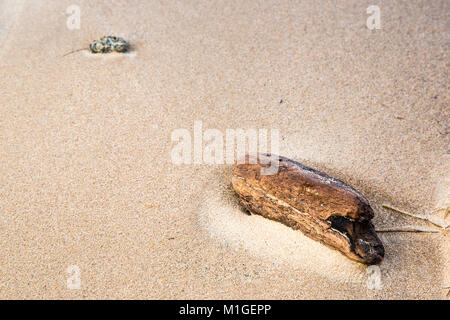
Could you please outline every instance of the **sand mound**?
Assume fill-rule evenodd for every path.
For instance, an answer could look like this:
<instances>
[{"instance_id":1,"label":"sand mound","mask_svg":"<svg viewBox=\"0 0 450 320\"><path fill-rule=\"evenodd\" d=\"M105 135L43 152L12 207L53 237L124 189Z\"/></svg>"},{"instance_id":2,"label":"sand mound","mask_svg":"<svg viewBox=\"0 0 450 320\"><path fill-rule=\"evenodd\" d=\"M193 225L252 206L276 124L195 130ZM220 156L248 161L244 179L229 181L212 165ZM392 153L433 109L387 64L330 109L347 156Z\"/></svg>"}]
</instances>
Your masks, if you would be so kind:
<instances>
[{"instance_id":1,"label":"sand mound","mask_svg":"<svg viewBox=\"0 0 450 320\"><path fill-rule=\"evenodd\" d=\"M331 249L307 237L300 232L292 229L280 223L255 215L246 214L240 206L237 199L233 194L232 188L223 184L216 187L208 187L204 193L200 213L200 220L202 224L209 232L211 236L227 243L237 250L246 250L251 254L272 263L280 264L294 268L316 273L332 279L347 282L363 282L367 278L366 273L367 266L352 261L345 257L337 251Z\"/></svg>"}]
</instances>

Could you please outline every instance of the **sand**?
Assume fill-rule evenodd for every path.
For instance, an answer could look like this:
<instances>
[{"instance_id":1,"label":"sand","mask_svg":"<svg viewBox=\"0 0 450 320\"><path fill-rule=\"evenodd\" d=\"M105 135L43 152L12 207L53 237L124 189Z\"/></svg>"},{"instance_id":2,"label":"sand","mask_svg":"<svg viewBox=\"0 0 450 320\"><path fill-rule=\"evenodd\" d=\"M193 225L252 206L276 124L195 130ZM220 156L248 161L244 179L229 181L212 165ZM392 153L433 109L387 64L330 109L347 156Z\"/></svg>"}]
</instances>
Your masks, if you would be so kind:
<instances>
[{"instance_id":1,"label":"sand","mask_svg":"<svg viewBox=\"0 0 450 320\"><path fill-rule=\"evenodd\" d=\"M76 1L81 10L81 28L68 30L66 10L74 1L26 1L4 0L0 2L0 258L0 298L94 299L98 298L289 299L445 299L450 285L448 215L450 198L449 103L449 41L450 5L448 1L376 1L381 11L381 30L369 30L366 25L368 1L119 1ZM192 132L195 120L202 121L203 127L221 130L241 128L280 129L280 154L331 174L361 191L370 201L376 213L374 223L378 229L413 227L434 230L438 233L380 233L387 254L379 269L381 283L376 289L369 285L373 271L275 222L242 213L229 187L230 165L175 165L171 159L173 130L183 128ZM127 55L95 56L83 51L62 57L66 52L87 47L89 41L107 34L122 36L133 45ZM67 286L74 275L67 272L70 265L79 268L80 289ZM430 220L436 224L408 217L386 208L383 203Z\"/></svg>"}]
</instances>

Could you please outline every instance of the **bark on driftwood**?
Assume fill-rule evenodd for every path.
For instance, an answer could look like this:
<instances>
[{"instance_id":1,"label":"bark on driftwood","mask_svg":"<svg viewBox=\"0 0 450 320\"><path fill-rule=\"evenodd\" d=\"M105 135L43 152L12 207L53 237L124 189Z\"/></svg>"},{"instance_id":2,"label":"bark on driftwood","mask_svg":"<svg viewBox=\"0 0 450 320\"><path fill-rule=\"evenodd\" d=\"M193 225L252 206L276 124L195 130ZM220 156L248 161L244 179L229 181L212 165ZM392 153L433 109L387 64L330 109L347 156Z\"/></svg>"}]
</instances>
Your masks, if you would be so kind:
<instances>
[{"instance_id":1,"label":"bark on driftwood","mask_svg":"<svg viewBox=\"0 0 450 320\"><path fill-rule=\"evenodd\" d=\"M301 231L307 236L341 252L349 258L365 264L375 264L380 262L384 255L384 248L380 240L377 236L373 225L370 220L374 217L374 213L367 199L357 191L344 183L323 173L283 157L276 156L278 163L278 172L271 175L263 175L261 169L269 167L274 155L259 154L257 158L247 156L245 164L235 164L232 182L233 188L239 196L241 202L248 211L282 223L288 226Z\"/></svg>"}]
</instances>

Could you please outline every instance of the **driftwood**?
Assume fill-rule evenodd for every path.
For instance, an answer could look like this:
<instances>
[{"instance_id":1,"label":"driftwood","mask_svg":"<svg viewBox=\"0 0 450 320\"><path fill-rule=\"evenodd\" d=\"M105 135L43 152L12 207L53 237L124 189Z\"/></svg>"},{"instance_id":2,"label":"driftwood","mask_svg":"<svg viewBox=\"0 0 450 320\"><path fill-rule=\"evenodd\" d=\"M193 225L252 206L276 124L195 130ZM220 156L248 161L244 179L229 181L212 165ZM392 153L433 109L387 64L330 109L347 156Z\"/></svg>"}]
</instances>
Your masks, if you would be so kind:
<instances>
[{"instance_id":1,"label":"driftwood","mask_svg":"<svg viewBox=\"0 0 450 320\"><path fill-rule=\"evenodd\" d=\"M323 173L283 157L276 156L278 163L278 169L277 173L270 175L261 174L261 169L270 167L270 157L266 154L259 154L257 158L247 156L244 164L235 164L232 185L238 195L242 204L248 211L282 223L294 229L302 231L305 235L330 247L338 250L351 259L366 264L375 264L380 262L384 256L384 246L377 236L373 225L370 220L374 217L374 213L367 199L357 191L344 183Z\"/></svg>"}]
</instances>

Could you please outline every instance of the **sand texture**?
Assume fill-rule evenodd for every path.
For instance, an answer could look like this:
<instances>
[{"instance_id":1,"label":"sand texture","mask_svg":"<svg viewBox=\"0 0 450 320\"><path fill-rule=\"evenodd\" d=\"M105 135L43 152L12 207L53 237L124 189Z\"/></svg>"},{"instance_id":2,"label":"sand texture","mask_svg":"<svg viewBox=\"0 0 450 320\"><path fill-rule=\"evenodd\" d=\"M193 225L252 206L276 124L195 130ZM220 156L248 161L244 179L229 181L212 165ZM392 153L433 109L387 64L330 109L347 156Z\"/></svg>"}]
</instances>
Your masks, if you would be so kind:
<instances>
[{"instance_id":1,"label":"sand texture","mask_svg":"<svg viewBox=\"0 0 450 320\"><path fill-rule=\"evenodd\" d=\"M69 0L0 0L0 299L93 299L97 298L166 299L186 298L201 299L448 299L450 280L450 236L448 232L450 197L450 86L449 60L450 1L377 1L381 14L381 30L369 30L366 25L368 1L273 1L238 0L224 1L129 1L76 1L81 10L81 29L70 30L66 25ZM202 121L203 129L280 129L280 154L325 172L349 184L366 196L375 211L374 224L378 230L415 228L435 233L380 232L386 254L379 268L381 284L375 289L368 284L371 273L363 266L278 223L242 212L230 187L231 165L175 165L171 159L173 130L183 127L192 133L194 121ZM83 48L103 35L119 35L131 43L131 52L98 57L83 50L64 57L64 53ZM67 286L69 265L80 270L80 290ZM395 212L389 206L423 218L417 219Z\"/></svg>"}]
</instances>

